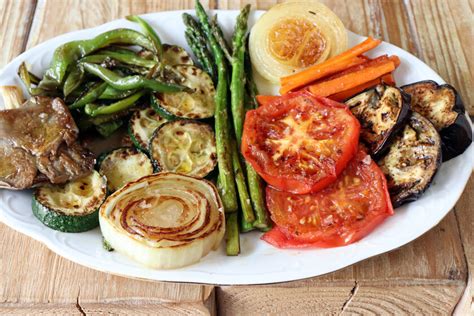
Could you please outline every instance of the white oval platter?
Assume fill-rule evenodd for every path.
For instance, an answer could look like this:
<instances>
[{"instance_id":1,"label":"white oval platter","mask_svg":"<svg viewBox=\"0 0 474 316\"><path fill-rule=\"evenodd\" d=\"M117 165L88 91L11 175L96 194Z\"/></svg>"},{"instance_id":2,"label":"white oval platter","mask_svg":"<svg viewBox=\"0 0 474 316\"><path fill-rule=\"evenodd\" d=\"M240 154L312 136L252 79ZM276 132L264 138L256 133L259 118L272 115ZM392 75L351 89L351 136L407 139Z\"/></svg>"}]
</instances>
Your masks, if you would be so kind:
<instances>
[{"instance_id":1,"label":"white oval platter","mask_svg":"<svg viewBox=\"0 0 474 316\"><path fill-rule=\"evenodd\" d=\"M254 232L241 235L241 254L236 257L227 257L223 246L217 251L213 252L194 265L174 270L152 270L141 266L116 252L108 252L103 249L100 228L77 234L59 232L45 227L33 215L31 209L31 191L16 191L0 190L0 220L14 229L43 243L54 252L76 263L98 270L119 275L152 280L217 284L258 284L288 281L312 277L335 271L376 255L395 249L417 238L439 223L452 208L462 193L472 171L474 162L474 146L472 145L463 155L442 164L431 186L419 200L396 209L396 213L361 241L344 247L328 249L298 250L282 250L274 248L259 239L260 233ZM138 29L133 23L120 19L94 28L68 33L49 40L27 51L16 58L0 72L0 85L11 84L22 85L16 71L21 61L27 61L34 73L42 74L48 66L55 48L61 44L73 40L90 38L102 32L116 28L123 27ZM384 54L396 54L401 58L401 64L394 74L398 85L429 79L442 83L443 79L424 63L409 53L389 43L383 43L369 54L373 56ZM191 11L172 11L148 14L143 16L158 32L165 43L171 43L183 46L189 50L184 38L184 28L181 18L182 13ZM227 34L231 34L238 11L213 11L218 14L220 23ZM348 31L350 47L365 38ZM275 92L277 88L259 83L261 94ZM250 22L251 26L263 12L259 11L251 13Z\"/></svg>"}]
</instances>

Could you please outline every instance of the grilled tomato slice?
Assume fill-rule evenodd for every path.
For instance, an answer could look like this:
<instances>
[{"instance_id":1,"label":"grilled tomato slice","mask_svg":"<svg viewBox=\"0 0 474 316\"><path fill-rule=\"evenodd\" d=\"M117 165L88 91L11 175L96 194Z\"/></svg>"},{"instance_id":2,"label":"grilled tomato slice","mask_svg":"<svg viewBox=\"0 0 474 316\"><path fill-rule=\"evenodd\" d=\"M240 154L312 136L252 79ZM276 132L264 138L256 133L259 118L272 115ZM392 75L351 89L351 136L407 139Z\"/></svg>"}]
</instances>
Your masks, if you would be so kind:
<instances>
[{"instance_id":1,"label":"grilled tomato slice","mask_svg":"<svg viewBox=\"0 0 474 316\"><path fill-rule=\"evenodd\" d=\"M317 191L324 188L335 180L355 154L358 144L360 126L358 121L346 106L325 98L314 96L308 92L297 92L287 94L281 97L275 98L267 104L247 113L245 121L242 142L242 154L267 183L278 189L298 194L303 194Z\"/></svg>"},{"instance_id":2,"label":"grilled tomato slice","mask_svg":"<svg viewBox=\"0 0 474 316\"><path fill-rule=\"evenodd\" d=\"M356 155L339 177L336 182L321 191L311 194L297 195L281 191L268 187L266 200L271 217L276 225L273 229L265 234L262 239L275 246L282 248L329 247L335 247L350 244L364 237L389 216L393 214L393 209L388 192L386 180L382 172L376 164L364 150L359 149Z\"/></svg>"}]
</instances>

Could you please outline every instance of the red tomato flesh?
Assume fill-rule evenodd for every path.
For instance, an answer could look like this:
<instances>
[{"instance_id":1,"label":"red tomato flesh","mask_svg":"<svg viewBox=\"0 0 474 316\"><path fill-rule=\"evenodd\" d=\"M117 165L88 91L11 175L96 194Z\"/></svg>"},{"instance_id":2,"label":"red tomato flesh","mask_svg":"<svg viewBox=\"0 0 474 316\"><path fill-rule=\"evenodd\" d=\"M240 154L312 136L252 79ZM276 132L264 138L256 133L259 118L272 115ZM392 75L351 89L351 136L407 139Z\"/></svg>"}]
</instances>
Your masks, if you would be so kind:
<instances>
[{"instance_id":1,"label":"red tomato flesh","mask_svg":"<svg viewBox=\"0 0 474 316\"><path fill-rule=\"evenodd\" d=\"M277 226L265 234L262 239L279 248L335 247L349 244L361 239L369 233L389 216L393 214L393 210L388 191L385 177L378 166L363 150L359 149L356 155L339 177L335 183L316 193L299 195L281 191L268 187L266 199L268 208L272 219Z\"/></svg>"},{"instance_id":2,"label":"red tomato flesh","mask_svg":"<svg viewBox=\"0 0 474 316\"><path fill-rule=\"evenodd\" d=\"M359 137L360 126L358 121L346 106L325 98L314 96L308 92L302 91L277 97L258 109L249 111L246 115L242 140L242 153L246 159L268 184L278 189L299 194L303 194L318 191L335 181L337 177L356 153Z\"/></svg>"}]
</instances>

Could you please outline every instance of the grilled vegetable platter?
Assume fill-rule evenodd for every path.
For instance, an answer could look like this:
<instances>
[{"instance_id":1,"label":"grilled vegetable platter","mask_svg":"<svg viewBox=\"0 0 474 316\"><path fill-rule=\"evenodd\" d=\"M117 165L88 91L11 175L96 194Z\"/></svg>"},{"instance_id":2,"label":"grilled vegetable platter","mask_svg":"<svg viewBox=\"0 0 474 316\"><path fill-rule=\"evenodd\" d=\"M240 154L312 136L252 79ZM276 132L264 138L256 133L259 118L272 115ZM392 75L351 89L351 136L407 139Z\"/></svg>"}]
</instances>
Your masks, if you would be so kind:
<instances>
[{"instance_id":1,"label":"grilled vegetable platter","mask_svg":"<svg viewBox=\"0 0 474 316\"><path fill-rule=\"evenodd\" d=\"M154 271L176 269L210 260L211 264L240 263L253 253L269 251L286 256L294 251L317 255L322 248L354 247L389 230L399 214L419 211L407 206L428 200L430 185L443 182L446 165L453 166L464 156L472 154L472 126L460 96L454 87L431 75L411 81L400 75L399 67L412 68L414 57L377 39L356 37L347 33L341 20L327 7L315 1L299 0L278 4L265 13L253 13L249 4L234 14L207 12L198 0L194 10L179 13L180 34L172 32L150 16L127 16L117 27L56 45L47 64L38 70L34 61L23 58L16 62L16 85L1 85L4 108L0 113L0 198L9 190L32 189L31 206L34 219L46 228L82 238L99 238L104 246L94 251L97 257L127 258ZM132 276L148 277L133 271ZM197 282L213 282L198 277ZM223 28L230 20L232 28Z\"/></svg>"}]
</instances>

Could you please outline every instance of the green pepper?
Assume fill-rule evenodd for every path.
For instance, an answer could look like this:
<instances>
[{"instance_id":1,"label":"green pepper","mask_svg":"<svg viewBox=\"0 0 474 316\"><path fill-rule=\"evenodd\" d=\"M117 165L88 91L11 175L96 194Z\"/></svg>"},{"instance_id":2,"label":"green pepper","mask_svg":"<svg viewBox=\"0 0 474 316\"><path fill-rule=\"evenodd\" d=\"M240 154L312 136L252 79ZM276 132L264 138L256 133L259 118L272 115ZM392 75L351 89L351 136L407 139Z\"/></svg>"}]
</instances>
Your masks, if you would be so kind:
<instances>
[{"instance_id":1,"label":"green pepper","mask_svg":"<svg viewBox=\"0 0 474 316\"><path fill-rule=\"evenodd\" d=\"M159 60L161 61L162 60L163 50L161 41L159 37L155 31L145 20L140 17L136 15L131 15L126 17L127 20L138 23L141 27L144 32L153 43Z\"/></svg>"},{"instance_id":2,"label":"green pepper","mask_svg":"<svg viewBox=\"0 0 474 316\"><path fill-rule=\"evenodd\" d=\"M160 82L156 80L143 78L143 76L135 75L124 77L122 77L114 72L99 65L95 64L87 63L83 63L84 69L91 74L97 76L106 82L112 87L118 90L124 90L139 89L143 88L152 90L153 91L168 93L184 91L190 89L186 87L179 85Z\"/></svg>"},{"instance_id":3,"label":"green pepper","mask_svg":"<svg viewBox=\"0 0 474 316\"><path fill-rule=\"evenodd\" d=\"M122 99L127 97L136 92L136 90L118 90L108 85L107 86L105 90L99 97L99 99L109 100Z\"/></svg>"},{"instance_id":4,"label":"green pepper","mask_svg":"<svg viewBox=\"0 0 474 316\"><path fill-rule=\"evenodd\" d=\"M83 67L79 64L75 65L73 65L71 70L67 76L65 82L64 81L63 92L64 96L66 97L73 91L80 86L83 81L85 76Z\"/></svg>"},{"instance_id":5,"label":"green pepper","mask_svg":"<svg viewBox=\"0 0 474 316\"><path fill-rule=\"evenodd\" d=\"M126 54L119 52L108 51L106 52L100 52L99 54L86 56L79 61L84 62L101 64L105 61L110 58L111 59L116 60L122 63L143 67L150 68L154 67L157 63L156 61L145 59L138 56L134 54Z\"/></svg>"},{"instance_id":6,"label":"green pepper","mask_svg":"<svg viewBox=\"0 0 474 316\"><path fill-rule=\"evenodd\" d=\"M147 91L142 90L126 98L112 104L108 105L99 106L95 104L90 103L86 105L84 109L86 114L93 117L100 115L113 114L113 113L122 111L129 108L135 104Z\"/></svg>"},{"instance_id":7,"label":"green pepper","mask_svg":"<svg viewBox=\"0 0 474 316\"><path fill-rule=\"evenodd\" d=\"M74 41L66 43L60 46L55 50L50 67L46 72L43 79L39 84L41 88L49 89L50 90L58 87L63 83L68 66L87 55L95 51L113 44L134 45L140 46L152 51L156 52L154 44L144 35L134 30L121 28L102 33L92 39Z\"/></svg>"},{"instance_id":8,"label":"green pepper","mask_svg":"<svg viewBox=\"0 0 474 316\"><path fill-rule=\"evenodd\" d=\"M106 82L101 82L94 85L82 96L71 105L68 107L71 109L75 109L83 107L88 104L93 102L101 96L102 94L106 89L108 85Z\"/></svg>"}]
</instances>

